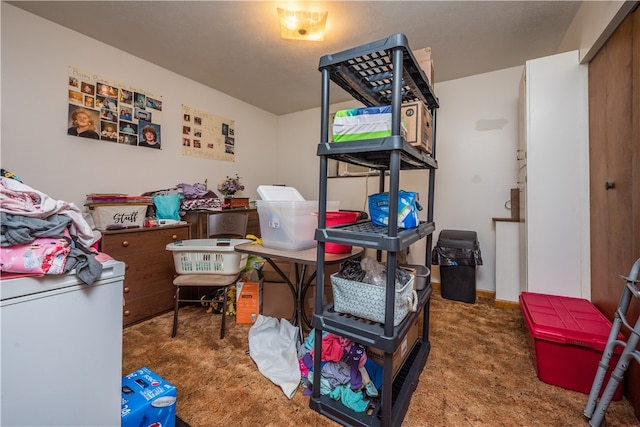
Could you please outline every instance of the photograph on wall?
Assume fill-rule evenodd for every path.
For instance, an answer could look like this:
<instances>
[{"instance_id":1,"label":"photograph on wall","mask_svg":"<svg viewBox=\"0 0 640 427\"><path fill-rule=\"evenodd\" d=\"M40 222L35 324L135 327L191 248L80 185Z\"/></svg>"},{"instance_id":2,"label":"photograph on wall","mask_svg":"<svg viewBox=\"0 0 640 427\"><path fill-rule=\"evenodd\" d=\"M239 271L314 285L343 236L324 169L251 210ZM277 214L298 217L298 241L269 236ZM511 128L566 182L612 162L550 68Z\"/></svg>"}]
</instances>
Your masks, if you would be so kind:
<instances>
[{"instance_id":1,"label":"photograph on wall","mask_svg":"<svg viewBox=\"0 0 640 427\"><path fill-rule=\"evenodd\" d=\"M68 115L67 134L69 135L109 142L142 147L161 149L162 101L162 97L111 79L89 72L82 71L75 67L70 66L68 80Z\"/></svg>"},{"instance_id":2,"label":"photograph on wall","mask_svg":"<svg viewBox=\"0 0 640 427\"><path fill-rule=\"evenodd\" d=\"M235 161L235 135L234 120L221 117L190 107L182 105L182 155L216 160Z\"/></svg>"}]
</instances>

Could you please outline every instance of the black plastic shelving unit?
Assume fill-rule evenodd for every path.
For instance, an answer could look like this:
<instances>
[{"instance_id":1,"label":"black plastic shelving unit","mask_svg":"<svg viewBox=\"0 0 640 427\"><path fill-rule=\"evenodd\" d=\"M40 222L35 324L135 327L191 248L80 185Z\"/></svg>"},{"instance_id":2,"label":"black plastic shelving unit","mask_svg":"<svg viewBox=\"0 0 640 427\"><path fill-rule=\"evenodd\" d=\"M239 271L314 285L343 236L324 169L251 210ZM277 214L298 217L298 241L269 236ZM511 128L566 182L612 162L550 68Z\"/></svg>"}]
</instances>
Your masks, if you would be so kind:
<instances>
[{"instance_id":1,"label":"black plastic shelving unit","mask_svg":"<svg viewBox=\"0 0 640 427\"><path fill-rule=\"evenodd\" d=\"M319 66L322 78L321 123L321 141L317 148L320 164L318 227L315 234L317 242L317 283L324 283L324 251L326 242L338 243L386 251L388 271L396 271L398 253L421 239L427 239L425 265L430 265L434 227L433 212L436 162L436 113L439 103L428 80L412 54L405 34L395 34L385 39L322 57ZM369 411L357 413L340 403L320 394L320 375L315 375L310 405L312 409L345 426L396 426L402 423L420 374L426 363L430 351L429 332L429 306L432 289L429 277L427 287L418 293L418 311L410 314L397 326L392 325L395 302L395 276L388 275L386 287L385 320L383 324L333 311L333 304L323 305L323 286L316 286L315 304L313 318L315 354L321 354L322 332L326 331L381 350L385 353L383 365L383 385L380 397ZM371 168L380 171L379 192L389 191L389 212L398 212L399 170L423 169L429 171L427 210L427 221L421 222L417 228L406 230L397 228L397 215L390 215L388 226L377 226L368 221L326 228L326 217L328 158ZM387 105L392 107L391 137L335 143L329 143L330 91L331 81L368 107ZM406 142L400 134L401 103L423 101L433 115L433 145L431 155L417 149ZM392 370L392 357L421 311L424 311L423 332L394 379ZM314 372L320 372L320 358L314 358ZM389 178L389 188L385 190L385 173Z\"/></svg>"}]
</instances>

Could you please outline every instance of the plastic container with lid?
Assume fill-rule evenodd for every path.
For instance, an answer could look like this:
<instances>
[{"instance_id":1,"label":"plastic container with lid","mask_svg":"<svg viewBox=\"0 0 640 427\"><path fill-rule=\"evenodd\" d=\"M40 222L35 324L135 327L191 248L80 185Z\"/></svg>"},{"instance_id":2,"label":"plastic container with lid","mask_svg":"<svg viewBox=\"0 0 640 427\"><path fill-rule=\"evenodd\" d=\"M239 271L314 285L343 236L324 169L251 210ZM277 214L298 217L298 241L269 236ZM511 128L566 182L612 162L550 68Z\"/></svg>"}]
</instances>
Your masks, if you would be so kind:
<instances>
[{"instance_id":1,"label":"plastic container with lid","mask_svg":"<svg viewBox=\"0 0 640 427\"><path fill-rule=\"evenodd\" d=\"M524 318L530 333L530 344L532 352L535 356L535 365L538 376L543 382L589 395L595 375L612 327L611 323L590 301L580 298L524 292L519 297ZM622 348L618 345L613 353L604 383L606 384L622 353ZM612 399L614 400L622 399L622 380ZM624 336L619 333L618 340L625 341Z\"/></svg>"},{"instance_id":2,"label":"plastic container with lid","mask_svg":"<svg viewBox=\"0 0 640 427\"><path fill-rule=\"evenodd\" d=\"M328 227L352 223L355 223L360 213L355 211L326 211L326 226ZM353 246L328 242L325 245L325 252L328 253L338 254L351 252Z\"/></svg>"},{"instance_id":3,"label":"plastic container with lid","mask_svg":"<svg viewBox=\"0 0 640 427\"><path fill-rule=\"evenodd\" d=\"M256 206L258 211L263 247L286 250L299 250L306 249L316 246L315 231L317 227L317 221L318 201L296 201L290 200L278 201L256 200ZM327 211L338 211L340 202L333 201L327 201Z\"/></svg>"}]
</instances>

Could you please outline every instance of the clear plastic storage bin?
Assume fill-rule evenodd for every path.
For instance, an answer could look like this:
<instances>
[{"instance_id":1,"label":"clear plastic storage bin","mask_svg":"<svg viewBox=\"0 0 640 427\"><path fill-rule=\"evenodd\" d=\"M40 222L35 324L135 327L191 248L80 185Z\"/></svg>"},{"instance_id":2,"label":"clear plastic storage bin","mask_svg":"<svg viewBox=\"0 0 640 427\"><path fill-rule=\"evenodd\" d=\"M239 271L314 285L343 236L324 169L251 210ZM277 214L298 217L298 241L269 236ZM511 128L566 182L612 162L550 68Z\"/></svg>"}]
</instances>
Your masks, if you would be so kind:
<instances>
[{"instance_id":1,"label":"clear plastic storage bin","mask_svg":"<svg viewBox=\"0 0 640 427\"><path fill-rule=\"evenodd\" d=\"M257 200L256 205L259 216L261 235L264 247L285 250L298 250L307 249L315 246L315 231L317 224L318 201L275 201ZM334 211L339 210L339 202L327 202L327 210Z\"/></svg>"}]
</instances>

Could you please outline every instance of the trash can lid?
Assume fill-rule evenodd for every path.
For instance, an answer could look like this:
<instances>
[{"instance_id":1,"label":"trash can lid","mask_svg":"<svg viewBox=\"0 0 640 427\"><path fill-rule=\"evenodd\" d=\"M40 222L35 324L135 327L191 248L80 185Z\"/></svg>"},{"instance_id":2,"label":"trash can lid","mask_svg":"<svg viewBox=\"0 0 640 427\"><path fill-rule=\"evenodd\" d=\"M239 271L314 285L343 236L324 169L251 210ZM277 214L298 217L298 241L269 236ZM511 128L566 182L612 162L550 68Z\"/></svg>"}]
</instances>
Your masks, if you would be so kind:
<instances>
[{"instance_id":1,"label":"trash can lid","mask_svg":"<svg viewBox=\"0 0 640 427\"><path fill-rule=\"evenodd\" d=\"M437 245L443 247L470 249L475 249L479 248L479 243L477 239L477 234L475 231L457 230L442 230L439 235Z\"/></svg>"}]
</instances>

